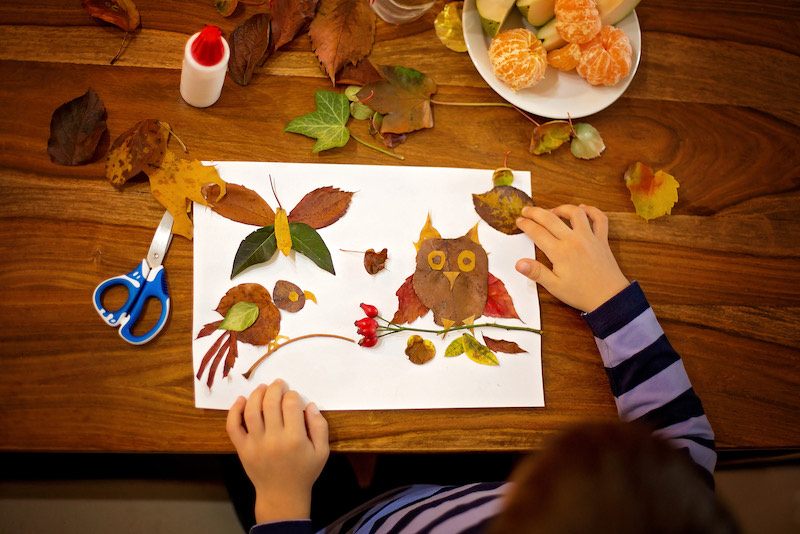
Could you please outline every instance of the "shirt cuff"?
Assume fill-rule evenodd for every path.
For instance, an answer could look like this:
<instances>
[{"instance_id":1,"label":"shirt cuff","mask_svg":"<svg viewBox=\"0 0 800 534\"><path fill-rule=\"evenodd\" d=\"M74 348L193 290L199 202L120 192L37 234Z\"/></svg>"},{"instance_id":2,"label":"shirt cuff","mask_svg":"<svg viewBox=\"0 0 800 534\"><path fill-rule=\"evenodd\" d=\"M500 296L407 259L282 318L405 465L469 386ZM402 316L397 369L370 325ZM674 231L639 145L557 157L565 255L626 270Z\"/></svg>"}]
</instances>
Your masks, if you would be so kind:
<instances>
[{"instance_id":1,"label":"shirt cuff","mask_svg":"<svg viewBox=\"0 0 800 534\"><path fill-rule=\"evenodd\" d=\"M594 336L600 339L604 339L630 322L650 307L646 298L637 281L633 281L623 290L596 309L588 313L582 313L582 316L590 328Z\"/></svg>"}]
</instances>

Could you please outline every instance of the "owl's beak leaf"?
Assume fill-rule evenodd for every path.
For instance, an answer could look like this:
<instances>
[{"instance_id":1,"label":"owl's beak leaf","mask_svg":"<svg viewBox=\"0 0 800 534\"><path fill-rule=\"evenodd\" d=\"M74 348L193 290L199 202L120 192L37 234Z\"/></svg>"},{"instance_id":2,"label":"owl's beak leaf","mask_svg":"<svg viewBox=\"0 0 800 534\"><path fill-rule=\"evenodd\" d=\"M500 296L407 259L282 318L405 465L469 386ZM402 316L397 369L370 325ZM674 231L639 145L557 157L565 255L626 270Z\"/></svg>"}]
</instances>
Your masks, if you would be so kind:
<instances>
[{"instance_id":1,"label":"owl's beak leaf","mask_svg":"<svg viewBox=\"0 0 800 534\"><path fill-rule=\"evenodd\" d=\"M460 272L456 271L447 271L443 273L445 277L449 280L450 284L450 289L452 292L454 284L454 283L456 279L460 274Z\"/></svg>"}]
</instances>

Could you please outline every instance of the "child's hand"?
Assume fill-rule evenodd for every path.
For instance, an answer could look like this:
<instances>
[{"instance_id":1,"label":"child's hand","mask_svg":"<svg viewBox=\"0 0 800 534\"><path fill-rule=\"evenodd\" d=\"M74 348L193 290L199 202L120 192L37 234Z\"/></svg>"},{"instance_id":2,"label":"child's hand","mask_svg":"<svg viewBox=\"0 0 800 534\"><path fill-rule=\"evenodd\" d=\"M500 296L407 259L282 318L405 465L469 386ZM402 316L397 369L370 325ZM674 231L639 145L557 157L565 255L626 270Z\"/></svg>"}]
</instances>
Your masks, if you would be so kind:
<instances>
[{"instance_id":1,"label":"child's hand","mask_svg":"<svg viewBox=\"0 0 800 534\"><path fill-rule=\"evenodd\" d=\"M304 410L302 400L296 391L289 391L285 381L278 379L268 387L262 384L252 392L249 398L239 397L228 412L226 429L237 451L242 464L256 491L255 517L258 523L295 519L306 519L310 518L311 489L326 463L329 453L328 430L327 422L312 402Z\"/></svg>"},{"instance_id":2,"label":"child's hand","mask_svg":"<svg viewBox=\"0 0 800 534\"><path fill-rule=\"evenodd\" d=\"M587 206L562 205L549 211L538 207L525 207L516 225L527 234L552 263L552 271L539 262L531 259L521 259L516 264L517 270L543 286L554 296L566 304L585 312L593 311L630 284L619 268L608 244L608 220L604 213L595 207ZM561 218L569 220L569 226Z\"/></svg>"}]
</instances>

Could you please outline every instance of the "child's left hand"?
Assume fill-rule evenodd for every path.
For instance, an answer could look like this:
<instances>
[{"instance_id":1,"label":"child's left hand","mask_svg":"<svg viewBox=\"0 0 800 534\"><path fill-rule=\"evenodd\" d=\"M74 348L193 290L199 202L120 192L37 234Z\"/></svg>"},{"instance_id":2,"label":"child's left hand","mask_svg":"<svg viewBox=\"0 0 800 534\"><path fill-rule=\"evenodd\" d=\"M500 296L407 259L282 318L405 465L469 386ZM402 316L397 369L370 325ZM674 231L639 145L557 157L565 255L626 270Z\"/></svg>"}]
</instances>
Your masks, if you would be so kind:
<instances>
[{"instance_id":1,"label":"child's left hand","mask_svg":"<svg viewBox=\"0 0 800 534\"><path fill-rule=\"evenodd\" d=\"M311 489L326 463L329 453L328 430L327 422L313 403L303 408L303 402L297 391L289 391L286 383L278 378L269 386L261 385L253 391L249 398L239 397L228 412L226 429L237 451L242 464L256 491L255 517L258 523L297 519L308 519L310 515Z\"/></svg>"}]
</instances>

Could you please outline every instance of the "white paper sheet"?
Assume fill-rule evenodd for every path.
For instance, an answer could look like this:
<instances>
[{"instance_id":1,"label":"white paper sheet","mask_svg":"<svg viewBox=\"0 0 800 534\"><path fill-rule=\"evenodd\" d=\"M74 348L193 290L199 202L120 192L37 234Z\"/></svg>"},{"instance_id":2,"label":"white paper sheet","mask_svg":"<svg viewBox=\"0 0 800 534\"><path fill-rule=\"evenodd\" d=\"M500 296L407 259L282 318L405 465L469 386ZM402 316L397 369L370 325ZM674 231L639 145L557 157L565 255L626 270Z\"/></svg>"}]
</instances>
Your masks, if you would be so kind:
<instances>
[{"instance_id":1,"label":"white paper sheet","mask_svg":"<svg viewBox=\"0 0 800 534\"><path fill-rule=\"evenodd\" d=\"M414 167L242 162L214 162L222 179L257 191L270 206L278 207L269 182L270 174L283 207L288 213L305 194L319 187L331 186L355 193L346 216L318 232L331 252L336 276L322 270L306 257L293 251L288 258L277 252L270 261L250 268L230 280L234 256L242 239L258 228L229 220L200 205L194 205L194 294L193 359L195 375L202 359L218 335L195 339L203 325L223 318L214 311L223 295L233 286L247 282L260 283L271 293L277 280L287 280L316 295L318 304L309 301L299 313L281 312L280 334L293 338L312 333L331 333L359 340L353 321L364 316L358 304L365 302L377 306L382 317L391 319L398 306L396 291L415 270L416 242L429 212L434 226L444 238L460 237L479 221L478 236L489 256L489 271L504 283L522 320L482 318L477 321L540 328L539 300L535 284L513 270L516 259L535 256L533 243L523 234L505 236L479 219L472 204L472 194L490 190L492 170ZM324 410L499 407L544 407L540 336L534 333L493 329L475 330L475 335L515 341L528 353L497 355L500 366L479 365L465 356L444 358L445 347L460 333L450 333L445 337L422 334L436 345L436 356L425 365L415 365L403 354L410 331L384 337L375 348L364 348L354 343L324 338L302 340L282 348L266 359L248 381L242 375L267 349L239 343L239 357L227 378L221 378L221 364L211 390L206 385L207 370L195 384L195 403L200 408L228 409L238 395L247 395L259 384L282 378L305 398L314 401ZM339 250L360 250L389 248L386 269L373 277L364 270L363 255ZM530 172L516 172L514 185L530 194ZM437 329L430 312L408 326Z\"/></svg>"}]
</instances>

